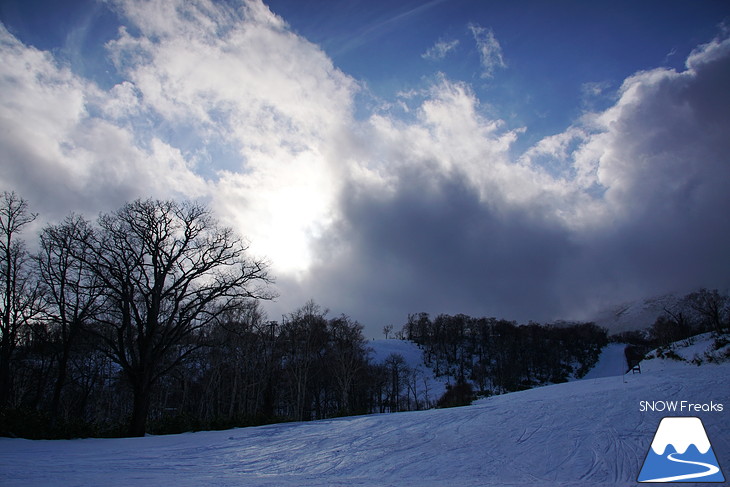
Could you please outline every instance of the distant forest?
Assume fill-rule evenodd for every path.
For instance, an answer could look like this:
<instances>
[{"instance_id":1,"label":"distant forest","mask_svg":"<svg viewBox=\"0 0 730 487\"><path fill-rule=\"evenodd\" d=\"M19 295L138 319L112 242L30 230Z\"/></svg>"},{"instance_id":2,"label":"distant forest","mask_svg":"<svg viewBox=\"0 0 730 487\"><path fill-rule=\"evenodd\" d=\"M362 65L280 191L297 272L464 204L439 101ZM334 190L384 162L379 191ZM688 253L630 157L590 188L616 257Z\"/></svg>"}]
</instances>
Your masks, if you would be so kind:
<instances>
[{"instance_id":1,"label":"distant forest","mask_svg":"<svg viewBox=\"0 0 730 487\"><path fill-rule=\"evenodd\" d=\"M191 202L136 200L91 222L76 214L41 229L36 252L30 252L20 233L36 220L26 201L10 191L0 197L0 435L33 438L63 438L93 436L136 436L324 418L468 404L476 396L498 394L581 377L596 363L602 347L609 341L607 331L591 323L548 325L455 315L411 314L395 336L418 344L435 375L448 377L451 386L443 397L430 400L417 393L417 377L400 356L391 355L382 363L372 362L361 324L346 315L328 317L328 311L311 301L277 321L267 320L259 302L273 297L267 263L248 257L245 243L228 228L220 226L207 207ZM728 296L703 289L688 296L659 318L648 331L631 332L613 338L631 343L639 353L701 331L724 331L729 327Z\"/></svg>"}]
</instances>

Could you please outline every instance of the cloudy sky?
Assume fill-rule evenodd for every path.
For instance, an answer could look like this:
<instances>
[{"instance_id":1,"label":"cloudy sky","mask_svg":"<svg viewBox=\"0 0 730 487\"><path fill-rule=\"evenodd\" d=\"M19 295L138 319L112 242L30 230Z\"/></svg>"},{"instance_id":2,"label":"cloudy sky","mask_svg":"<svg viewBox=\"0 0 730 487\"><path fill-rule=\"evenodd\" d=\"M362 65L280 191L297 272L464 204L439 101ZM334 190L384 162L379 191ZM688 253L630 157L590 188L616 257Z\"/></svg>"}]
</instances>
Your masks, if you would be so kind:
<instances>
[{"instance_id":1,"label":"cloudy sky","mask_svg":"<svg viewBox=\"0 0 730 487\"><path fill-rule=\"evenodd\" d=\"M250 240L252 253L270 259L280 298L266 307L273 320L313 299L336 314L346 313L365 325L369 336L378 336L384 324L403 325L408 313L427 311L503 317L520 321L584 318L609 305L632 299L705 287L727 289L730 284L730 3L723 1L545 1L393 0L155 0L1 0L0 19L0 189L21 193L44 221L57 221L73 210L93 217L138 197L193 199L208 202L222 221Z\"/></svg>"}]
</instances>

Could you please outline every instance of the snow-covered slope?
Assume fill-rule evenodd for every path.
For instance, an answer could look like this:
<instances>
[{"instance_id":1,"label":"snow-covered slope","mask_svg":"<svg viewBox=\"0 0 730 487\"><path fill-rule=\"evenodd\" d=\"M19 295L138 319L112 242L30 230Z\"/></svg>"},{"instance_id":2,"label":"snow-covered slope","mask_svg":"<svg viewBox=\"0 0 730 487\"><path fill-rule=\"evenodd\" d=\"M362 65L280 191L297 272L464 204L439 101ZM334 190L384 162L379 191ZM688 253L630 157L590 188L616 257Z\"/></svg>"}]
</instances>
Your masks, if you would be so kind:
<instances>
[{"instance_id":1,"label":"snow-covered slope","mask_svg":"<svg viewBox=\"0 0 730 487\"><path fill-rule=\"evenodd\" d=\"M133 439L97 439L62 441L34 441L0 438L0 485L7 486L149 486L397 486L569 485L634 485L661 417L682 414L640 410L641 401L684 400L694 403L724 403L724 412L685 412L684 415L701 417L720 465L727 474L730 467L730 402L727 391L730 363L695 365L678 361L655 359L642 363L643 374L588 379L483 399L470 407L345 418L315 422L282 424L252 428Z\"/></svg>"},{"instance_id":2,"label":"snow-covered slope","mask_svg":"<svg viewBox=\"0 0 730 487\"><path fill-rule=\"evenodd\" d=\"M414 368L423 365L423 352L414 342L406 340L390 339L378 339L368 342L368 346L371 350L370 358L376 363L382 363L392 354L398 354L402 356L408 366Z\"/></svg>"},{"instance_id":3,"label":"snow-covered slope","mask_svg":"<svg viewBox=\"0 0 730 487\"><path fill-rule=\"evenodd\" d=\"M593 321L600 326L608 329L610 333L618 333L624 331L645 329L650 327L660 315L664 314L666 308L670 309L678 303L681 298L673 294L667 294L642 300L625 303L621 305L615 306L598 313Z\"/></svg>"},{"instance_id":4,"label":"snow-covered slope","mask_svg":"<svg viewBox=\"0 0 730 487\"><path fill-rule=\"evenodd\" d=\"M721 361L730 354L730 338L726 334L723 339L725 344L718 349L715 347L708 347L708 343L714 343L713 334L708 332L674 343L667 347L661 347L650 352L645 356L650 359L669 355L673 353L676 359L697 364Z\"/></svg>"},{"instance_id":5,"label":"snow-covered slope","mask_svg":"<svg viewBox=\"0 0 730 487\"><path fill-rule=\"evenodd\" d=\"M582 379L594 379L608 377L621 376L627 371L627 364L624 352L626 345L621 343L610 343L602 350L597 363Z\"/></svg>"},{"instance_id":6,"label":"snow-covered slope","mask_svg":"<svg viewBox=\"0 0 730 487\"><path fill-rule=\"evenodd\" d=\"M371 350L370 357L373 363L385 363L390 356L394 354L401 356L412 373L411 387L419 397L420 401L424 404L434 404L445 392L449 377L435 377L432 369L425 365L424 361L423 352L414 342L406 340L390 339L379 339L368 342L368 346Z\"/></svg>"}]
</instances>

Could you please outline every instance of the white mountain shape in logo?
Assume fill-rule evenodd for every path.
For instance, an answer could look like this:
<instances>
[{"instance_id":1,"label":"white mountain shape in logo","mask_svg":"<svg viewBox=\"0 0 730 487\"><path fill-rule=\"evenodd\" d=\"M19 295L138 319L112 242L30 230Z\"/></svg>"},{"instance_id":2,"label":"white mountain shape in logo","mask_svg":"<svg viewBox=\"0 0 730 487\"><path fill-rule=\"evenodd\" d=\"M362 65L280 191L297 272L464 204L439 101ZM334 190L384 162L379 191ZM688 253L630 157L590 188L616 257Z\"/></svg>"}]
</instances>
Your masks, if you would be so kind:
<instances>
[{"instance_id":1,"label":"white mountain shape in logo","mask_svg":"<svg viewBox=\"0 0 730 487\"><path fill-rule=\"evenodd\" d=\"M703 482L725 482L724 478L703 425L701 419L696 417L664 417L660 423L655 434L637 481L641 483L668 482L696 482L699 478Z\"/></svg>"},{"instance_id":2,"label":"white mountain shape in logo","mask_svg":"<svg viewBox=\"0 0 730 487\"><path fill-rule=\"evenodd\" d=\"M696 446L700 453L705 454L712 447L700 419L696 417L666 417L661 421L651 445L652 450L658 455L663 455L667 446L671 444L679 454L685 453L689 446L693 444Z\"/></svg>"}]
</instances>

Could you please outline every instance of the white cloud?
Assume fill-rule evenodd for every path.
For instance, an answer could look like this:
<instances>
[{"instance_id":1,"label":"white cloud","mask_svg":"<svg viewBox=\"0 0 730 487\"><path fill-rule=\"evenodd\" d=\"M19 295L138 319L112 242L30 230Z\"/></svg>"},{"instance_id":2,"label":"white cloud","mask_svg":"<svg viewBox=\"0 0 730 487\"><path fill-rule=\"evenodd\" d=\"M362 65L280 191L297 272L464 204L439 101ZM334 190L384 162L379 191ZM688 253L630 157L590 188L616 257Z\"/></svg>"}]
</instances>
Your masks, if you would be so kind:
<instances>
[{"instance_id":1,"label":"white cloud","mask_svg":"<svg viewBox=\"0 0 730 487\"><path fill-rule=\"evenodd\" d=\"M684 200L683 204L690 205L697 200L684 199L694 192L702 199L701 194L716 194L719 179L724 173L723 150L730 147L724 135L727 119L720 107L726 106L728 100L717 83L727 78L726 67L730 51L730 41L713 41L694 52L687 61L688 70L681 72L663 68L638 73L626 79L621 89L619 98L615 105L605 111L586 118L586 125L593 133L575 153L576 165L583 174L595 173L595 182L606 189L605 203L618 214L632 214L657 205Z\"/></svg>"},{"instance_id":2,"label":"white cloud","mask_svg":"<svg viewBox=\"0 0 730 487\"><path fill-rule=\"evenodd\" d=\"M120 8L140 29L140 36L134 36L125 30L108 46L119 68L130 80L148 108L173 127L188 126L205 143L223 144L239 154L239 165L218 172L213 204L227 221L235 224L252 241L252 250L269 256L278 272L305 272L311 261L309 242L327 227L339 187L336 175L340 162L327 156L340 133L350 122L354 94L359 89L356 82L336 69L321 49L289 31L285 23L258 0L245 2L236 7L205 1L142 2L130 0L119 2Z\"/></svg>"},{"instance_id":3,"label":"white cloud","mask_svg":"<svg viewBox=\"0 0 730 487\"><path fill-rule=\"evenodd\" d=\"M244 152L269 152L283 146L306 147L312 139L320 139L350 111L355 82L337 70L318 47L284 29L285 24L258 1L245 2L238 11L205 1L136 2L131 0L123 3L124 9L133 20L141 24L143 36L134 37L127 33L109 46L115 58L126 62L120 65L144 96L146 102L168 121L192 118L203 126L226 131L226 135L235 137Z\"/></svg>"},{"instance_id":4,"label":"white cloud","mask_svg":"<svg viewBox=\"0 0 730 487\"><path fill-rule=\"evenodd\" d=\"M106 117L114 120L123 119L134 116L141 108L138 91L133 84L128 81L124 81L112 87L111 92L100 100L100 107Z\"/></svg>"},{"instance_id":5,"label":"white cloud","mask_svg":"<svg viewBox=\"0 0 730 487\"><path fill-rule=\"evenodd\" d=\"M0 26L0 62L3 66L0 82L0 145L5 155L0 171L0 184L26 195L48 217L56 217L68 210L95 212L112 207L132 198L149 195L194 197L204 193L205 182L193 173L175 150L158 140L150 139L147 148L138 146L137 135L129 127L101 117L104 113L116 118L135 110L136 102L127 85L119 85L106 94L92 83L78 77L68 69L57 64L51 55L20 43L4 27Z\"/></svg>"},{"instance_id":6,"label":"white cloud","mask_svg":"<svg viewBox=\"0 0 730 487\"><path fill-rule=\"evenodd\" d=\"M459 46L459 41L455 39L450 41L440 40L433 46L426 51L422 56L422 58L436 61L444 59L450 52L455 50Z\"/></svg>"},{"instance_id":7,"label":"white cloud","mask_svg":"<svg viewBox=\"0 0 730 487\"><path fill-rule=\"evenodd\" d=\"M508 129L503 121L490 117L482 107L470 86L462 82L453 82L442 75L423 96L415 112L416 118L407 122L382 114L371 116L366 134L371 152L359 155L359 166L368 168L361 175L372 191L378 191L385 197L394 197L401 177L418 172L423 178L422 183L431 184L425 191L436 191L445 178L459 178L478 195L484 205L496 211L504 212L518 210L531 212L558 225L574 226L595 205L591 196L574 179L552 173L536 162L538 152L551 160L563 158L562 165L571 166L569 151L583 133L575 128L570 135L560 135L543 141L522 158L515 160L512 154L512 145L524 129Z\"/></svg>"},{"instance_id":8,"label":"white cloud","mask_svg":"<svg viewBox=\"0 0 730 487\"><path fill-rule=\"evenodd\" d=\"M322 233L331 219L340 182L336 175L342 170L331 149L351 121L352 102L359 85L335 68L321 49L289 31L285 23L259 1L244 2L237 8L206 1L182 2L117 2L117 7L135 27L120 30L119 37L106 46L125 80L106 91L57 64L52 55L23 45L2 27L1 122L0 145L10 161L0 167L0 183L25 195L49 218L61 216L69 209L95 214L136 197L207 198L223 218L251 240L253 251L271 258L277 271L302 272L311 262L310 241ZM200 157L221 152L238 155L215 174L208 167L209 181L199 174L207 168L196 167Z\"/></svg>"},{"instance_id":9,"label":"white cloud","mask_svg":"<svg viewBox=\"0 0 730 487\"><path fill-rule=\"evenodd\" d=\"M496 38L492 29L484 28L476 24L470 24L468 27L474 38L480 55L481 64L483 69L481 76L483 78L492 78L494 71L498 68L506 68L507 66L504 60L501 46Z\"/></svg>"}]
</instances>

